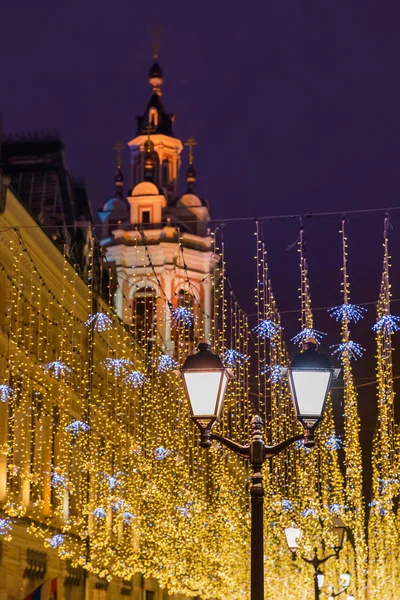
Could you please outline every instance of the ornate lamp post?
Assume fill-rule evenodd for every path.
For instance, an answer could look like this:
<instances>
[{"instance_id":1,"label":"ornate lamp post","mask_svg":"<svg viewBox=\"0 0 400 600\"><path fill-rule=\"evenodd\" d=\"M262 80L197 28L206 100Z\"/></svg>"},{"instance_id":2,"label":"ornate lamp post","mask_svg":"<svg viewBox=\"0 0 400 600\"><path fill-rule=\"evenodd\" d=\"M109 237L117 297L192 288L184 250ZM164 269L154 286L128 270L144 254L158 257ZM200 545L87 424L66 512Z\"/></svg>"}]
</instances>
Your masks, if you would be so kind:
<instances>
[{"instance_id":1,"label":"ornate lamp post","mask_svg":"<svg viewBox=\"0 0 400 600\"><path fill-rule=\"evenodd\" d=\"M314 446L314 431L321 419L334 370L326 356L318 354L315 340L306 340L305 351L295 356L288 370L291 392L297 418L303 427L305 432L273 446L267 445L263 439L263 421L259 415L254 415L251 422L252 428L252 439L248 445L243 445L212 432L213 425L220 420L227 383L232 376L232 372L224 366L219 356L212 353L208 343L199 343L199 353L187 357L181 371L192 419L200 431L200 445L205 448L209 448L214 440L220 442L238 455L249 460L253 471L252 477L251 496L251 600L264 600L264 545L263 522L263 503L264 491L262 477L262 467L265 461L274 457L294 442L304 439L304 444L309 447Z\"/></svg>"},{"instance_id":2,"label":"ornate lamp post","mask_svg":"<svg viewBox=\"0 0 400 600\"><path fill-rule=\"evenodd\" d=\"M319 600L321 591L324 584L324 576L319 567L332 557L339 558L339 553L343 546L344 539L344 535L346 528L341 519L337 517L333 517L331 527L334 538L334 552L319 559L317 548L314 548L314 556L310 559L300 555L300 558L305 562L312 565L314 569L314 590L315 600ZM292 552L292 556L294 560L296 559L299 542L302 536L302 530L295 527L287 527L285 531L286 540L289 548ZM342 580L347 582L342 591L336 594L329 593L333 597L340 595L346 589L350 583L350 576L342 574L341 579L345 577L347 578Z\"/></svg>"}]
</instances>

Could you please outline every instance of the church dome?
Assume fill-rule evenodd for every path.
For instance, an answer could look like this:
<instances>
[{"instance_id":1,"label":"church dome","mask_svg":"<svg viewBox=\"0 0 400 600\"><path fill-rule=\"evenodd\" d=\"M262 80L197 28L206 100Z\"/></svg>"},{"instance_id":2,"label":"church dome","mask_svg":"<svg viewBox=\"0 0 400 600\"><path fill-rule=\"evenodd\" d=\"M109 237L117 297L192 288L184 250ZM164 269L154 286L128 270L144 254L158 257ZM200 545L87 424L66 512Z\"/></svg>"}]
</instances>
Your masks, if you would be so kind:
<instances>
[{"instance_id":1,"label":"church dome","mask_svg":"<svg viewBox=\"0 0 400 600\"><path fill-rule=\"evenodd\" d=\"M149 196L160 195L160 192L157 186L153 183L149 181L143 181L136 185L132 191L132 196Z\"/></svg>"},{"instance_id":2,"label":"church dome","mask_svg":"<svg viewBox=\"0 0 400 600\"><path fill-rule=\"evenodd\" d=\"M128 212L128 208L126 202L120 198L116 197L107 201L103 206L102 211L105 212L116 212L116 211L129 213Z\"/></svg>"},{"instance_id":3,"label":"church dome","mask_svg":"<svg viewBox=\"0 0 400 600\"><path fill-rule=\"evenodd\" d=\"M191 207L195 207L199 208L203 207L203 204L199 197L194 194L190 193L187 193L183 195L179 201L179 205L180 204L189 208Z\"/></svg>"}]
</instances>

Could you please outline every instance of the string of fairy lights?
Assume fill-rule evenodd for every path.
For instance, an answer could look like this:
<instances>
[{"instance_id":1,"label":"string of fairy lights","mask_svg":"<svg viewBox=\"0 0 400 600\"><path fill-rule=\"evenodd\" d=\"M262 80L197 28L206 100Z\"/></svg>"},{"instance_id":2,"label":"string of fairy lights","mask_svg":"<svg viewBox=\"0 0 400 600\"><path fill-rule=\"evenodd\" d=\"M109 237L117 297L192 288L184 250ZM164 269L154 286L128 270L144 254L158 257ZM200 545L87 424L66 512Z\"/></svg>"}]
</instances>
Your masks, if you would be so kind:
<instances>
[{"instance_id":1,"label":"string of fairy lights","mask_svg":"<svg viewBox=\"0 0 400 600\"><path fill-rule=\"evenodd\" d=\"M0 327L0 414L5 427L0 430L0 536L9 542L20 523L29 521L29 531L58 553L102 579L131 579L136 572L156 579L167 592L220 600L240 600L248 594L250 521L247 464L216 444L207 453L199 448L176 370L208 331L213 350L236 375L226 394L221 431L233 440L246 441L251 415L258 411L266 424L266 436L275 444L298 432L284 370L289 360L280 313L273 293L262 217L255 224L255 301L256 324L252 327L233 290L226 268L224 226L217 227L211 234L215 266L207 276L194 283L187 265L187 250L179 234L172 278L179 279L179 287L167 294L164 276L154 264L146 231L139 231L134 243L138 284L148 282L130 296L127 281L118 277L108 263L107 252L99 247L94 228L90 231L85 280L70 260L69 247L56 254L54 272L49 272L39 260L31 244L29 229L4 227L0 231L0 281L2 288ZM351 303L348 270L348 249L344 218L339 232L342 252L342 305L329 308L329 314L341 327L341 341L330 349L342 365L344 435L337 436L331 397L317 435L316 449L309 450L299 443L265 466L265 573L268 598L301 600L312 585L312 570L308 564L294 564L284 541L283 527L294 524L302 528L301 552L305 555L332 545L331 518L338 515L350 529L339 560L325 563L325 578L335 584L341 572L351 572L353 593L357 599L395 598L398 587L399 533L398 512L400 435L395 426L392 351L392 336L400 327L400 318L390 313L388 222L385 218L383 274L376 321L378 424L373 450L373 496L366 515L364 499L358 399L351 362L362 358L364 348L350 337L350 326L366 315L365 307ZM303 220L298 234L300 331L290 340L299 347L308 336L322 341L325 334L314 323ZM210 284L210 310L204 310L199 287ZM119 317L113 302L117 290L123 302L123 320ZM365 524L368 516L368 549Z\"/></svg>"}]
</instances>

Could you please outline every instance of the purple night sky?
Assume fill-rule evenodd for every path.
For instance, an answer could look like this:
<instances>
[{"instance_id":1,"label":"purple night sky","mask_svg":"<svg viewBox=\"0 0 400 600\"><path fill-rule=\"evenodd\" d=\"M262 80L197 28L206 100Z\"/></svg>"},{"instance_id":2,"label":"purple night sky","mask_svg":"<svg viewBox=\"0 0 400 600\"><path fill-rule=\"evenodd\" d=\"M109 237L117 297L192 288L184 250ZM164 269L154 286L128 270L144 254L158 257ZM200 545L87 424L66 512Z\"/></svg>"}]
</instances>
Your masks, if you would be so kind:
<instances>
[{"instance_id":1,"label":"purple night sky","mask_svg":"<svg viewBox=\"0 0 400 600\"><path fill-rule=\"evenodd\" d=\"M154 22L162 27L159 61L164 71L163 100L168 111L177 113L175 134L182 139L192 134L199 144L195 151L198 193L210 201L213 218L357 209L400 205L400 88L398 72L400 53L398 1L317 0L313 1L278 0L241 3L225 2L136 2L121 0L114 2L70 2L60 5L44 0L32 3L7 2L2 8L1 59L1 108L5 133L58 127L66 146L67 161L72 174L85 177L93 205L97 208L112 195L115 160L112 149L117 139L126 142L135 135L135 116L143 113L151 92L146 73L152 62L150 30ZM308 218L306 224L313 304L318 307L340 304L340 218ZM383 219L381 215L351 217L348 229L352 300L357 303L377 300L380 282ZM297 309L299 275L297 250L285 251L298 237L298 220L285 220L264 225L276 297L281 310ZM228 266L238 297L249 312L254 312L253 298L254 280L254 222L225 225ZM354 339L371 348L360 369L374 377L373 324L376 313L372 305L363 325L354 326ZM391 235L393 296L400 299L400 247L397 234L400 215L393 214ZM322 311L316 313L316 327L329 332L329 344L338 342L339 330ZM283 315L288 338L298 330L297 314ZM393 314L400 314L400 303L393 303ZM126 154L124 172L129 183Z\"/></svg>"}]
</instances>

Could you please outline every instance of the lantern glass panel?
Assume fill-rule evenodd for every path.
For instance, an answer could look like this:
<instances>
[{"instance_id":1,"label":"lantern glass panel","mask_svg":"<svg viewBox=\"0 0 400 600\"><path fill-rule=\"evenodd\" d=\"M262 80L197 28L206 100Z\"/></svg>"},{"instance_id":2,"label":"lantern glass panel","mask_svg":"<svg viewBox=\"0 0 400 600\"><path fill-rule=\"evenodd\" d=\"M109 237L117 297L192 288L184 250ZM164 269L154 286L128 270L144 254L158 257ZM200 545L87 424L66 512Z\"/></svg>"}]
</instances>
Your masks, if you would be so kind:
<instances>
[{"instance_id":1,"label":"lantern glass panel","mask_svg":"<svg viewBox=\"0 0 400 600\"><path fill-rule=\"evenodd\" d=\"M186 371L184 375L188 395L192 411L194 417L201 416L212 416L219 417L222 406L220 408L217 404L219 398L224 397L220 395L221 377L224 382L223 392L226 388L227 378L223 376L223 372L219 371L200 371L194 372Z\"/></svg>"},{"instance_id":2,"label":"lantern glass panel","mask_svg":"<svg viewBox=\"0 0 400 600\"><path fill-rule=\"evenodd\" d=\"M293 552L297 551L302 534L302 530L298 528L294 527L289 527L285 529L285 533L286 539L289 549Z\"/></svg>"},{"instance_id":3,"label":"lantern glass panel","mask_svg":"<svg viewBox=\"0 0 400 600\"><path fill-rule=\"evenodd\" d=\"M291 372L291 385L296 401L296 411L299 416L320 416L321 417L332 374L331 371L323 371L299 370L293 369Z\"/></svg>"}]
</instances>

